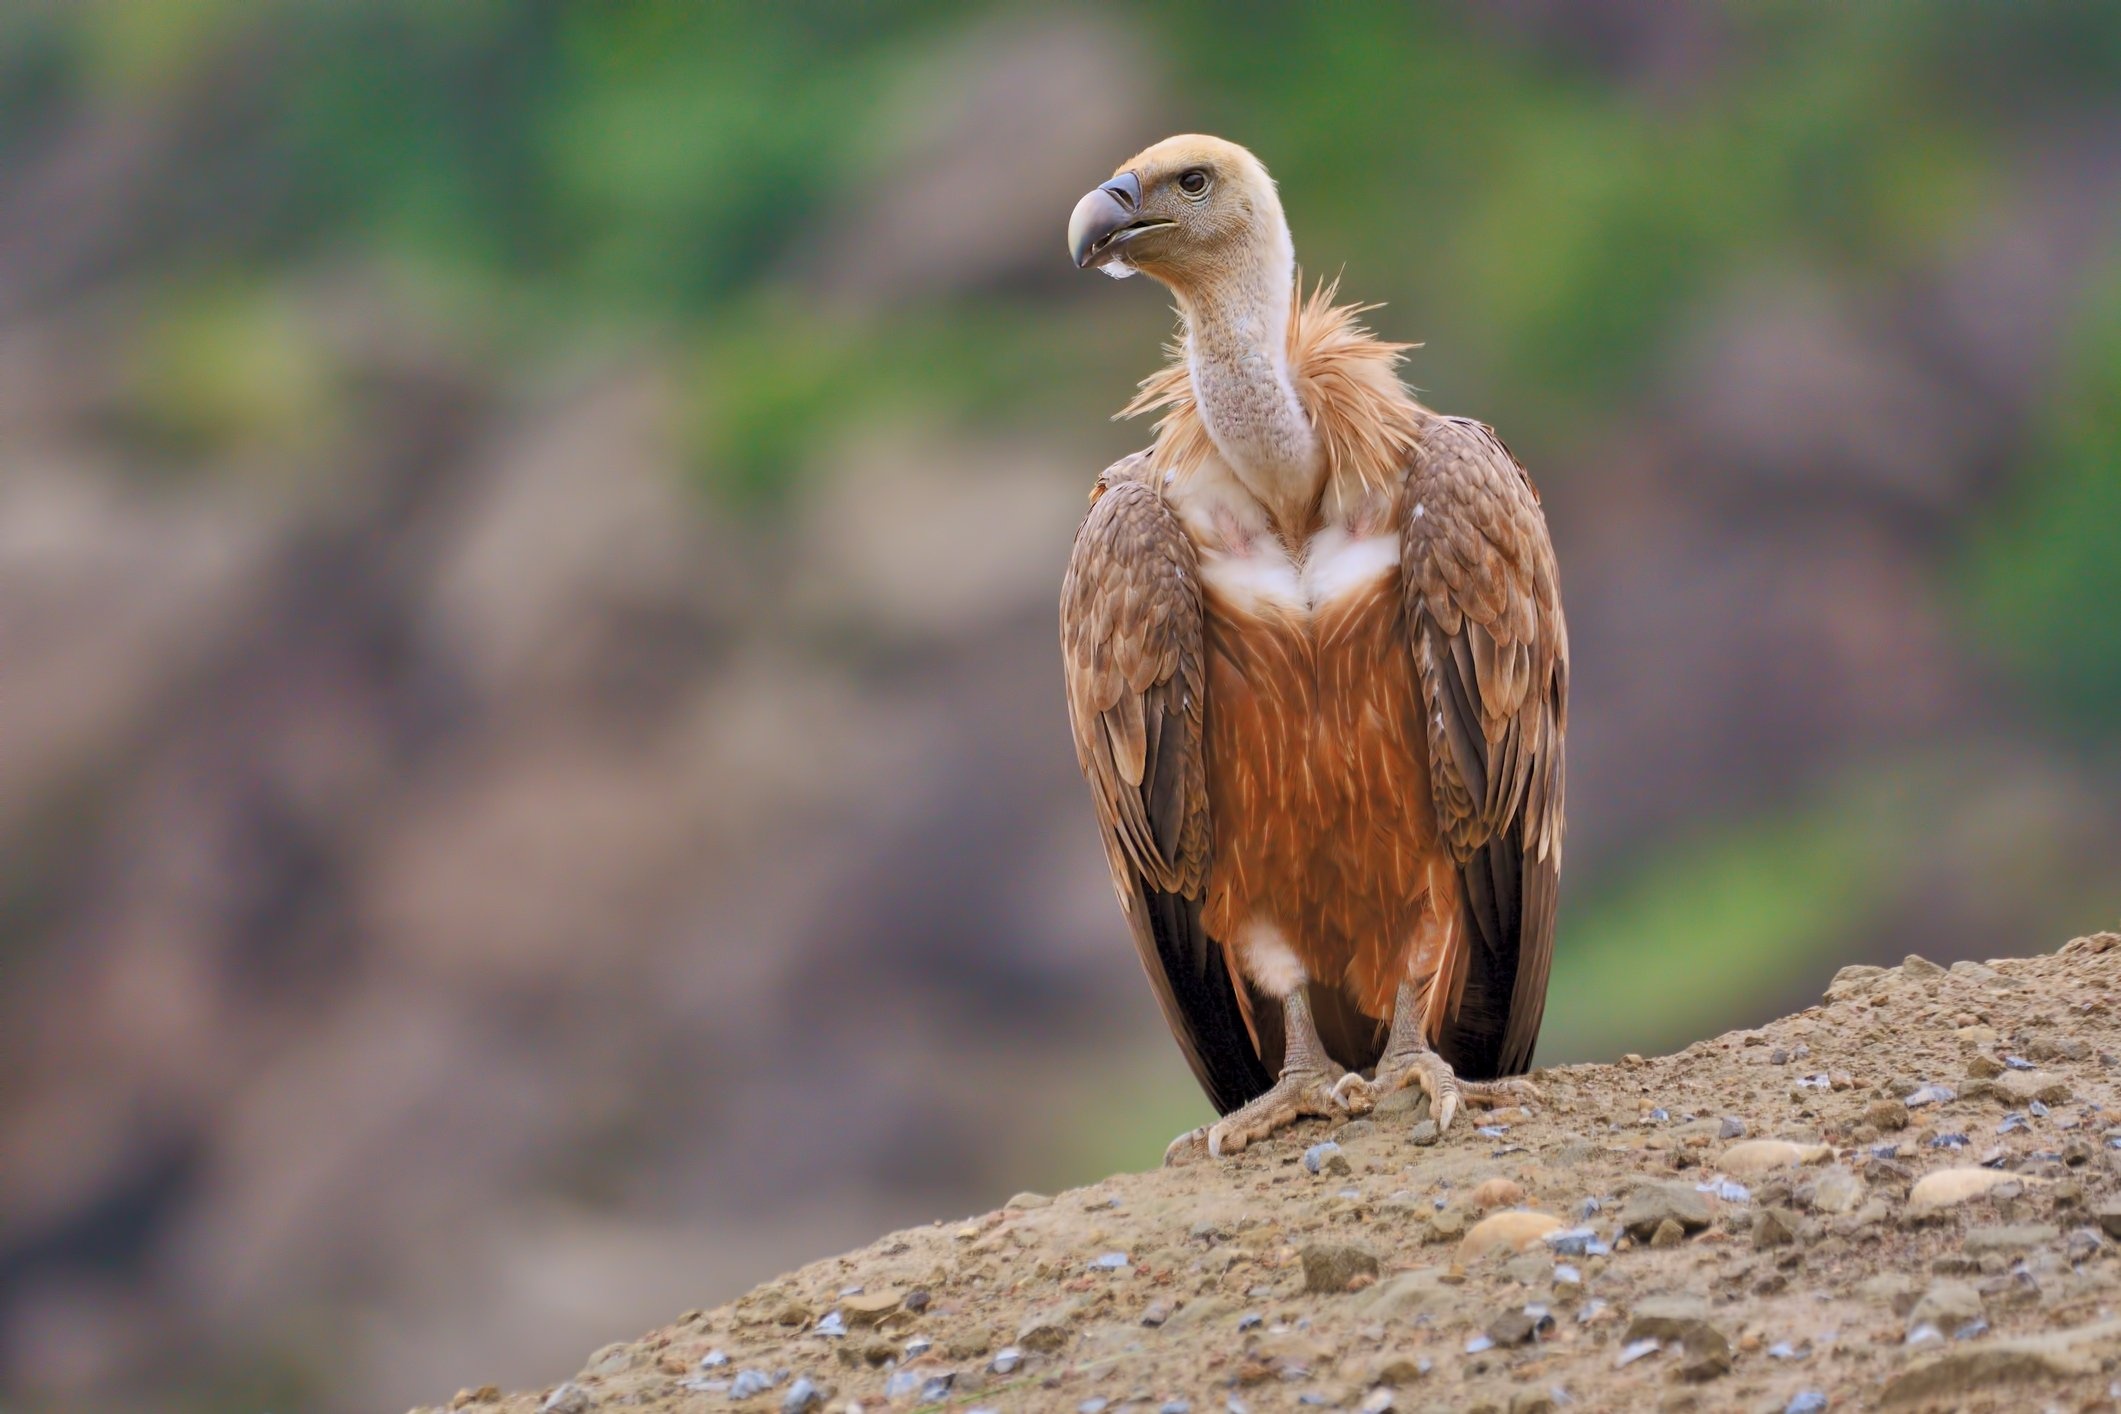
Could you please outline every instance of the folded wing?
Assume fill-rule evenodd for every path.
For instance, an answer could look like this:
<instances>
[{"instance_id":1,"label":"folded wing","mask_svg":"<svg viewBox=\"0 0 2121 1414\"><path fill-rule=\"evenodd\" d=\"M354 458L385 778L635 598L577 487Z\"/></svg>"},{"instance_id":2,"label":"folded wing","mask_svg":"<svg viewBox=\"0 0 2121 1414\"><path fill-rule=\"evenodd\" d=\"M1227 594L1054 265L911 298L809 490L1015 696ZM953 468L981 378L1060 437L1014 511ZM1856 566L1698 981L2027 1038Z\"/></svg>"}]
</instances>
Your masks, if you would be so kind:
<instances>
[{"instance_id":1,"label":"folded wing","mask_svg":"<svg viewBox=\"0 0 2121 1414\"><path fill-rule=\"evenodd\" d=\"M1201 930L1200 908L1213 842L1203 763L1204 672L1203 615L1193 546L1147 480L1147 454L1137 454L1106 470L1076 540L1062 589L1061 634L1068 703L1078 760L1092 791L1115 888L1165 1017L1204 1090L1220 1112L1227 1113L1264 1091L1273 1080L1255 1050L1220 947Z\"/></svg>"},{"instance_id":2,"label":"folded wing","mask_svg":"<svg viewBox=\"0 0 2121 1414\"><path fill-rule=\"evenodd\" d=\"M1423 433L1403 508L1402 559L1410 647L1417 656L1428 728L1431 784L1441 834L1463 877L1467 929L1456 994L1435 1044L1460 1074L1475 1079L1528 1069L1542 1019L1551 955L1562 844L1568 653L1554 554L1533 484L1492 430L1469 419L1437 418Z\"/></svg>"}]
</instances>

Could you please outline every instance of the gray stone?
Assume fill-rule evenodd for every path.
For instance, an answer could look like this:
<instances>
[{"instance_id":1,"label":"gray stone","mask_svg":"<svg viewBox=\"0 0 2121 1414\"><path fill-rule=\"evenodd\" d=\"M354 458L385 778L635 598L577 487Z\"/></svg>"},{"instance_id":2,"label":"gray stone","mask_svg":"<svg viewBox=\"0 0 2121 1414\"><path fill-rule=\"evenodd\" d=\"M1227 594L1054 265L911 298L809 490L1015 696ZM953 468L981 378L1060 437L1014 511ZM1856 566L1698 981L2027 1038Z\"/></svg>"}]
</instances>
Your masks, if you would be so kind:
<instances>
[{"instance_id":1,"label":"gray stone","mask_svg":"<svg viewBox=\"0 0 2121 1414\"><path fill-rule=\"evenodd\" d=\"M1905 1317L1912 1311L1922 1295L1922 1285L1913 1277L1901 1272L1885 1272L1866 1279L1857 1288L1859 1295L1870 1301L1888 1306L1896 1316Z\"/></svg>"},{"instance_id":2,"label":"gray stone","mask_svg":"<svg viewBox=\"0 0 2121 1414\"><path fill-rule=\"evenodd\" d=\"M1414 1145L1426 1147L1436 1144L1440 1137L1441 1131L1432 1119L1423 1119L1412 1126L1408 1134L1409 1139Z\"/></svg>"},{"instance_id":3,"label":"gray stone","mask_svg":"<svg viewBox=\"0 0 2121 1414\"><path fill-rule=\"evenodd\" d=\"M1304 1246L1299 1253L1304 1273L1306 1290L1314 1293L1331 1294L1349 1291L1377 1277L1381 1269L1378 1258L1366 1249L1349 1244L1317 1244Z\"/></svg>"},{"instance_id":4,"label":"gray stone","mask_svg":"<svg viewBox=\"0 0 2121 1414\"><path fill-rule=\"evenodd\" d=\"M1544 1252L1532 1251L1516 1256L1504 1264L1502 1270L1505 1277L1522 1285L1542 1285L1553 1279L1554 1267L1550 1258Z\"/></svg>"},{"instance_id":5,"label":"gray stone","mask_svg":"<svg viewBox=\"0 0 2121 1414\"><path fill-rule=\"evenodd\" d=\"M1915 954L1908 954L1901 965L1902 973L1911 978L1933 978L1945 975L1946 970L1943 966Z\"/></svg>"},{"instance_id":6,"label":"gray stone","mask_svg":"<svg viewBox=\"0 0 2121 1414\"><path fill-rule=\"evenodd\" d=\"M1669 1343L1681 1341L1689 1329L1708 1320L1709 1307L1705 1297L1686 1293L1650 1295L1637 1301L1632 1308L1624 1340L1627 1345L1646 1338Z\"/></svg>"},{"instance_id":7,"label":"gray stone","mask_svg":"<svg viewBox=\"0 0 2121 1414\"><path fill-rule=\"evenodd\" d=\"M593 1407L591 1398L586 1390L573 1382L564 1383L552 1390L540 1407L540 1414L588 1414Z\"/></svg>"},{"instance_id":8,"label":"gray stone","mask_svg":"<svg viewBox=\"0 0 2121 1414\"><path fill-rule=\"evenodd\" d=\"M1460 1311L1464 1304L1462 1288L1446 1284L1442 1279L1445 1274L1440 1268L1424 1268L1392 1275L1361 1295L1357 1309L1366 1320L1378 1322L1400 1319L1408 1321L1423 1315L1440 1316Z\"/></svg>"},{"instance_id":9,"label":"gray stone","mask_svg":"<svg viewBox=\"0 0 2121 1414\"><path fill-rule=\"evenodd\" d=\"M1812 1209L1819 1212L1834 1215L1853 1213L1862 1205L1867 1195L1867 1187L1862 1179L1846 1168L1836 1165L1819 1172L1810 1185Z\"/></svg>"},{"instance_id":10,"label":"gray stone","mask_svg":"<svg viewBox=\"0 0 2121 1414\"><path fill-rule=\"evenodd\" d=\"M1729 1335L1711 1318L1708 1303L1702 1297L1682 1293L1646 1297L1635 1303L1623 1341L1630 1347L1641 1341L1654 1340L1680 1349L1682 1356L1679 1373L1685 1380L1702 1381L1718 1378L1730 1370L1732 1361Z\"/></svg>"},{"instance_id":11,"label":"gray stone","mask_svg":"<svg viewBox=\"0 0 2121 1414\"><path fill-rule=\"evenodd\" d=\"M1685 1234L1700 1230L1710 1225L1712 1213L1708 1198L1689 1185L1676 1183L1643 1183L1629 1195L1621 1215L1621 1223L1626 1233L1640 1241L1648 1241L1666 1220L1676 1222Z\"/></svg>"},{"instance_id":12,"label":"gray stone","mask_svg":"<svg viewBox=\"0 0 2121 1414\"><path fill-rule=\"evenodd\" d=\"M1080 1308L1078 1302L1071 1302L1032 1315L1019 1327L1014 1343L1023 1349L1042 1354L1051 1354L1064 1348L1072 1337L1072 1324Z\"/></svg>"},{"instance_id":13,"label":"gray stone","mask_svg":"<svg viewBox=\"0 0 2121 1414\"><path fill-rule=\"evenodd\" d=\"M1314 1175L1348 1176L1353 1171L1339 1143L1330 1140L1313 1145L1305 1151L1302 1160L1305 1170Z\"/></svg>"},{"instance_id":14,"label":"gray stone","mask_svg":"<svg viewBox=\"0 0 2121 1414\"><path fill-rule=\"evenodd\" d=\"M2015 1339L1973 1341L1912 1361L1884 1385L1880 1401L1886 1406L1938 1403L1959 1408L1970 1390L2049 1380L2083 1379L2099 1374L2105 1360L2121 1350L2121 1320L2110 1320L2049 1334Z\"/></svg>"},{"instance_id":15,"label":"gray stone","mask_svg":"<svg viewBox=\"0 0 2121 1414\"><path fill-rule=\"evenodd\" d=\"M1489 1322L1484 1332L1497 1346L1506 1348L1533 1343L1543 1331L1552 1329L1553 1323L1550 1315L1532 1313L1523 1308L1511 1308L1500 1313Z\"/></svg>"},{"instance_id":16,"label":"gray stone","mask_svg":"<svg viewBox=\"0 0 2121 1414\"><path fill-rule=\"evenodd\" d=\"M1984 1318L1985 1312L1981 1294L1968 1283L1952 1280L1940 1280L1932 1283L1910 1310L1907 1317L1910 1332L1924 1325L1930 1326L1949 1337L1970 1323Z\"/></svg>"},{"instance_id":17,"label":"gray stone","mask_svg":"<svg viewBox=\"0 0 2121 1414\"><path fill-rule=\"evenodd\" d=\"M1801 1221L1793 1211L1779 1207L1770 1207L1761 1210L1756 1217L1753 1229L1753 1245L1760 1249L1792 1245L1800 1242L1803 1232Z\"/></svg>"},{"instance_id":18,"label":"gray stone","mask_svg":"<svg viewBox=\"0 0 2121 1414\"><path fill-rule=\"evenodd\" d=\"M1849 965L1839 970L1830 982L1825 994L1827 1000L1831 1002L1844 1000L1866 994L1874 989L1886 975L1886 970L1875 966Z\"/></svg>"},{"instance_id":19,"label":"gray stone","mask_svg":"<svg viewBox=\"0 0 2121 1414\"><path fill-rule=\"evenodd\" d=\"M1965 1236L1962 1249L1969 1255L1977 1257L1990 1253L2019 1253L2057 1240L2060 1236L2059 1228L2045 1224L2019 1224L1971 1229Z\"/></svg>"}]
</instances>

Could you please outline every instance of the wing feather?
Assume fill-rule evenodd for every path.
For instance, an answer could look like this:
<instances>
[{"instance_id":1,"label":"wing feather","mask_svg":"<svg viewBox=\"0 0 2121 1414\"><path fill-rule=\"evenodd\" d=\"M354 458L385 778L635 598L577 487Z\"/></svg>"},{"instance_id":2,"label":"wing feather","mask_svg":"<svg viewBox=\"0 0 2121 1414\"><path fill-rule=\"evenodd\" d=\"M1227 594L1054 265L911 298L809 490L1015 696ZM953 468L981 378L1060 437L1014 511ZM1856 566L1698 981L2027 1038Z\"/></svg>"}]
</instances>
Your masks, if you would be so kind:
<instances>
[{"instance_id":1,"label":"wing feather","mask_svg":"<svg viewBox=\"0 0 2121 1414\"><path fill-rule=\"evenodd\" d=\"M1410 476L1401 544L1409 630L1421 677L1428 721L1431 788L1441 833L1461 872L1470 931L1464 976L1438 1045L1455 1067L1472 1076L1516 1073L1528 1067L1539 1032L1550 965L1563 831L1568 646L1551 543L1532 483L1491 429L1470 420L1445 417L1425 428Z\"/></svg>"},{"instance_id":2,"label":"wing feather","mask_svg":"<svg viewBox=\"0 0 2121 1414\"><path fill-rule=\"evenodd\" d=\"M1203 759L1204 673L1203 616L1193 548L1147 478L1146 455L1138 454L1105 471L1074 546L1062 590L1061 634L1069 711L1079 763L1091 788L1116 892L1167 1023L1210 1100L1225 1114L1267 1089L1272 1078L1253 1046L1238 993L1218 945L1205 934L1200 915L1212 841Z\"/></svg>"}]
</instances>

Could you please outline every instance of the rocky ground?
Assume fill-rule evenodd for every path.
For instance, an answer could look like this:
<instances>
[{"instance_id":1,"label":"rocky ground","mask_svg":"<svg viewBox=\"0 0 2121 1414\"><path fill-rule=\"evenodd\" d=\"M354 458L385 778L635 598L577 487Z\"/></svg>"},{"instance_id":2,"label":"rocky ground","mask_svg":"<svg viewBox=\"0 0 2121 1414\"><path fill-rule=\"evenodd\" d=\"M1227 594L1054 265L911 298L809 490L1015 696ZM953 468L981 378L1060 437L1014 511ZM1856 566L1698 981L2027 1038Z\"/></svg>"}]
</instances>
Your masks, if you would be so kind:
<instances>
[{"instance_id":1,"label":"rocky ground","mask_svg":"<svg viewBox=\"0 0 2121 1414\"><path fill-rule=\"evenodd\" d=\"M2106 1372L2121 1359L2121 1088L2116 1082L2121 935L2098 933L2039 958L1843 969L1819 1005L1763 1028L1703 1040L1672 1056L1542 1071L1543 1106L1475 1115L1439 1139L1419 1098L1398 1095L1367 1118L1306 1126L1227 1161L1111 1178L1058 1196L1022 1194L994 1213L908 1231L766 1283L731 1303L595 1353L574 1381L533 1393L464 1390L447 1407L482 1414L589 1414L593 1411L994 1409L1082 1411L1446 1410L1525 1414L1538 1410L2114 1409L2121 1390Z\"/></svg>"}]
</instances>

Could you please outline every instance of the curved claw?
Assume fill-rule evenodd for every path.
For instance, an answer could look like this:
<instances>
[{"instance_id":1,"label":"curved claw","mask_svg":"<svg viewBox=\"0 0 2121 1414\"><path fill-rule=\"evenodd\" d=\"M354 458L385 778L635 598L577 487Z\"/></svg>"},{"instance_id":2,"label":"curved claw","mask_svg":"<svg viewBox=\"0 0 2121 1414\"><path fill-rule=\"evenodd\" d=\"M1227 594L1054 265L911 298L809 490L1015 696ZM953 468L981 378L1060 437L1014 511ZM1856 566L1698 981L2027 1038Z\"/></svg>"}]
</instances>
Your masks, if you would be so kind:
<instances>
[{"instance_id":1,"label":"curved claw","mask_svg":"<svg viewBox=\"0 0 2121 1414\"><path fill-rule=\"evenodd\" d=\"M1208 1145L1208 1127L1202 1126L1182 1133L1173 1139L1167 1147L1162 1161L1163 1167L1181 1167L1200 1162L1211 1156Z\"/></svg>"},{"instance_id":2,"label":"curved claw","mask_svg":"<svg viewBox=\"0 0 2121 1414\"><path fill-rule=\"evenodd\" d=\"M1345 1112L1334 1076L1318 1071L1288 1071L1265 1093L1207 1129L1206 1144L1208 1155L1219 1158L1237 1152L1304 1118L1334 1118Z\"/></svg>"},{"instance_id":3,"label":"curved claw","mask_svg":"<svg viewBox=\"0 0 2121 1414\"><path fill-rule=\"evenodd\" d=\"M1376 1084L1355 1072L1351 1071L1342 1075L1331 1091L1335 1103L1352 1116L1370 1113L1382 1092Z\"/></svg>"}]
</instances>

